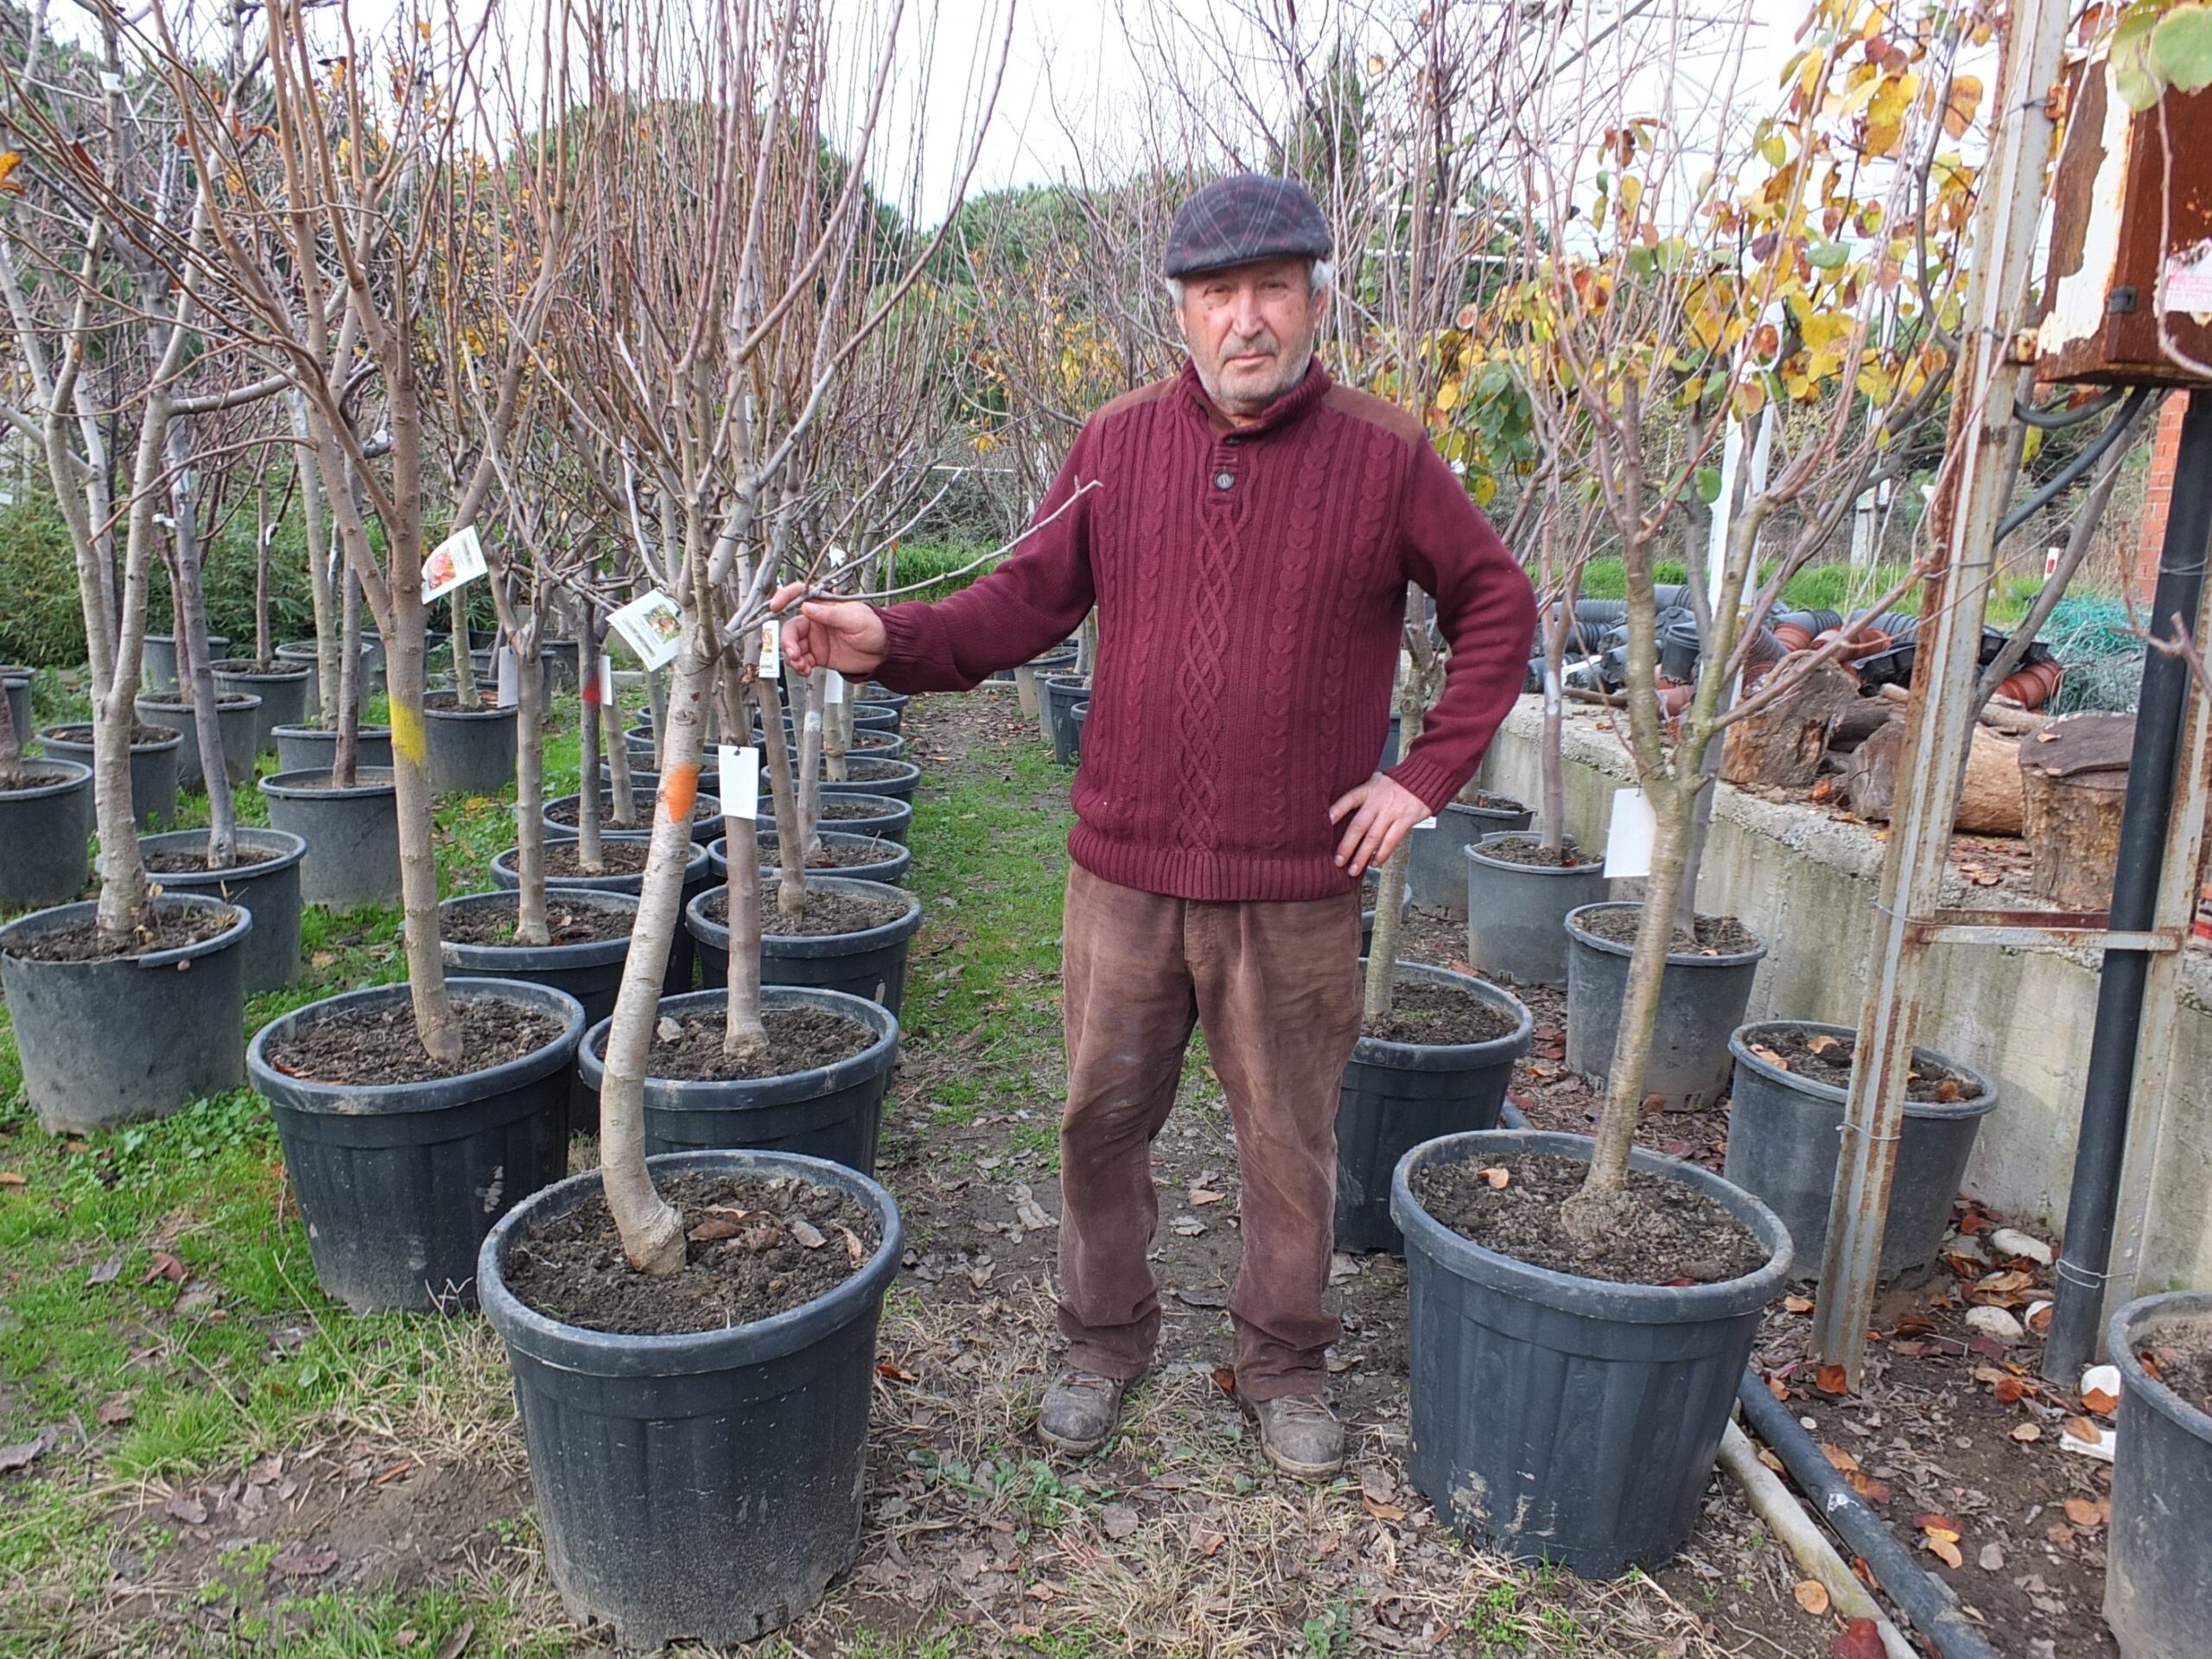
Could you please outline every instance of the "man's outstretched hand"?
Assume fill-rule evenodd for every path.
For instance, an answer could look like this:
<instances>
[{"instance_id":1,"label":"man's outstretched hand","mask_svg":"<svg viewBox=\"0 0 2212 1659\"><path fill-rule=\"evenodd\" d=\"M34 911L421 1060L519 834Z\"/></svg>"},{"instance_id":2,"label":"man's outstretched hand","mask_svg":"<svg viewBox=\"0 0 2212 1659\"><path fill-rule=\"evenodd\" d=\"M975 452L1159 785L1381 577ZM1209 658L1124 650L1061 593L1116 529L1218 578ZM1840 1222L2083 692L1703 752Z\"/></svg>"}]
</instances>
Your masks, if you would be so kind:
<instances>
[{"instance_id":1,"label":"man's outstretched hand","mask_svg":"<svg viewBox=\"0 0 2212 1659\"><path fill-rule=\"evenodd\" d=\"M851 677L861 678L874 672L886 655L887 642L882 619L871 606L858 601L806 601L797 615L783 623L782 649L785 659L800 673L810 673L819 665ZM771 610L780 613L804 592L804 584L792 582L778 589L770 601Z\"/></svg>"},{"instance_id":2,"label":"man's outstretched hand","mask_svg":"<svg viewBox=\"0 0 2212 1659\"><path fill-rule=\"evenodd\" d=\"M1355 879L1387 861L1414 825L1433 815L1424 801L1389 777L1377 773L1342 797L1331 807L1331 822L1345 825L1336 856L1336 865Z\"/></svg>"}]
</instances>

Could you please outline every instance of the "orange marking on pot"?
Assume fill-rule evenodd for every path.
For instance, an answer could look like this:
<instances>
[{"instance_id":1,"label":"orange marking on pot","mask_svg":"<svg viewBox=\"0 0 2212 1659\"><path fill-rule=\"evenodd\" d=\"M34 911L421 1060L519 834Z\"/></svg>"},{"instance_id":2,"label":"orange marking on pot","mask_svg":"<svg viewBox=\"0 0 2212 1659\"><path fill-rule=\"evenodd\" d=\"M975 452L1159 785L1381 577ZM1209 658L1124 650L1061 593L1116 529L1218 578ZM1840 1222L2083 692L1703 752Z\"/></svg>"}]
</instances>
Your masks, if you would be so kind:
<instances>
[{"instance_id":1,"label":"orange marking on pot","mask_svg":"<svg viewBox=\"0 0 2212 1659\"><path fill-rule=\"evenodd\" d=\"M689 824L696 801L700 767L696 763L685 762L672 766L664 776L659 785L658 798L666 821Z\"/></svg>"}]
</instances>

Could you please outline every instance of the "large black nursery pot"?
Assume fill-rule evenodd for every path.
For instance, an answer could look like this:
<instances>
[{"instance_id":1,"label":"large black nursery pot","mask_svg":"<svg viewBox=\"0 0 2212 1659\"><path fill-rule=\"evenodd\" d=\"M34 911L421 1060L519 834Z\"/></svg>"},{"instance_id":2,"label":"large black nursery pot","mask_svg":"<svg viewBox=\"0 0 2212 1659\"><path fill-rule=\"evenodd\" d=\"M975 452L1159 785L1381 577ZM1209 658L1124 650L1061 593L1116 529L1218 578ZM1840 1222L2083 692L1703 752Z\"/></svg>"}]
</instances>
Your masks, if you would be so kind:
<instances>
[{"instance_id":1,"label":"large black nursery pot","mask_svg":"<svg viewBox=\"0 0 2212 1659\"><path fill-rule=\"evenodd\" d=\"M1071 763L1079 766L1090 707L1090 701L1087 698L1074 704L1069 715L1068 722L1072 733Z\"/></svg>"},{"instance_id":2,"label":"large black nursery pot","mask_svg":"<svg viewBox=\"0 0 2212 1659\"><path fill-rule=\"evenodd\" d=\"M1459 1533L1521 1559L1559 1562L1589 1578L1661 1566L1689 1538L1765 1306L1783 1289L1792 1248L1782 1222L1755 1199L1703 1168L1634 1148L1631 1165L1698 1189L1716 1199L1771 1253L1757 1271L1719 1283L1669 1287L1614 1283L1540 1269L1475 1244L1432 1217L1412 1196L1410 1179L1427 1166L1475 1158L1490 1166L1523 1154L1558 1154L1586 1160L1593 1145L1587 1138L1530 1130L1494 1130L1444 1137L1410 1149L1392 1176L1391 1211L1404 1235L1408 1279L1411 1394L1409 1470L1415 1484Z\"/></svg>"},{"instance_id":3,"label":"large black nursery pot","mask_svg":"<svg viewBox=\"0 0 2212 1659\"><path fill-rule=\"evenodd\" d=\"M848 779L840 783L823 779L817 785L822 795L849 794L891 798L909 804L921 772L916 764L904 760L881 760L857 755L848 762Z\"/></svg>"},{"instance_id":4,"label":"large black nursery pot","mask_svg":"<svg viewBox=\"0 0 2212 1659\"><path fill-rule=\"evenodd\" d=\"M253 926L243 946L245 989L248 995L280 988L296 981L301 968L302 898L302 867L308 846L302 836L282 830L240 826L235 832L238 862L226 870L167 872L149 875L167 893L193 893L245 907L253 917ZM141 856L165 853L205 853L209 841L206 830L187 830L140 836Z\"/></svg>"},{"instance_id":5,"label":"large black nursery pot","mask_svg":"<svg viewBox=\"0 0 2212 1659\"><path fill-rule=\"evenodd\" d=\"M571 1063L585 1025L582 1005L562 991L520 981L451 977L446 986L455 1001L493 999L552 1014L563 1022L559 1036L529 1055L486 1069L428 1082L388 1084L321 1083L278 1071L266 1058L270 1046L296 1029L340 1012L404 1005L411 993L405 983L368 988L318 1001L274 1020L255 1037L246 1056L253 1088L270 1102L280 1134L288 1174L307 1228L318 1281L325 1292L355 1310L445 1311L475 1303L477 1250L494 1224L520 1200L561 1179L567 1169Z\"/></svg>"},{"instance_id":6,"label":"large black nursery pot","mask_svg":"<svg viewBox=\"0 0 2212 1659\"><path fill-rule=\"evenodd\" d=\"M258 746L260 698L247 692L217 692L217 724L226 776L234 786L244 783L253 776L254 758ZM140 696L136 702L137 716L149 726L165 726L178 731L184 739L178 753L178 782L187 791L202 791L205 786L193 703L171 697Z\"/></svg>"},{"instance_id":7,"label":"large black nursery pot","mask_svg":"<svg viewBox=\"0 0 2212 1659\"><path fill-rule=\"evenodd\" d=\"M1734 1063L1724 1174L1772 1209L1791 1233L1801 1276L1815 1276L1822 1262L1845 1115L1846 1089L1777 1065L1758 1054L1788 1031L1853 1043L1856 1032L1848 1027L1804 1021L1773 1021L1741 1027L1729 1039ZM1952 1103L1907 1102L1898 1146L1879 1271L1885 1277L1930 1262L1940 1249L1981 1121L1999 1103L1993 1080L1932 1050L1915 1049L1916 1066L1949 1068L1980 1089L1975 1096Z\"/></svg>"},{"instance_id":8,"label":"large black nursery pot","mask_svg":"<svg viewBox=\"0 0 2212 1659\"><path fill-rule=\"evenodd\" d=\"M1505 1035L1481 1043L1449 1045L1397 1042L1361 1035L1343 1075L1336 1126L1338 1168L1334 1224L1335 1248L1344 1251L1403 1250L1403 1239L1390 1214L1391 1180L1397 1164L1410 1147L1439 1136L1495 1127L1516 1063L1530 1047L1534 1019L1526 1007L1503 989L1449 970L1402 961L1395 964L1396 980L1447 984L1514 1018L1514 1028Z\"/></svg>"},{"instance_id":9,"label":"large black nursery pot","mask_svg":"<svg viewBox=\"0 0 2212 1659\"><path fill-rule=\"evenodd\" d=\"M515 890L486 892L447 899L440 904L442 957L448 970L469 976L525 981L558 989L575 998L583 1009L587 1026L606 1018L612 1011L630 946L639 900L633 894L549 884L548 903L607 912L620 929L610 938L565 944L528 945L461 943L443 935L443 921L467 912L494 909L512 915L517 908Z\"/></svg>"},{"instance_id":10,"label":"large black nursery pot","mask_svg":"<svg viewBox=\"0 0 2212 1659\"><path fill-rule=\"evenodd\" d=\"M60 904L76 898L91 877L88 842L94 821L90 767L72 760L25 758L22 764L22 786L0 792L0 908L13 910Z\"/></svg>"},{"instance_id":11,"label":"large black nursery pot","mask_svg":"<svg viewBox=\"0 0 2212 1659\"><path fill-rule=\"evenodd\" d=\"M1728 1037L1744 1020L1758 963L1766 952L1764 943L1748 951L1710 957L1677 950L1669 952L1662 976L1659 1003L1643 1088L1647 1105L1657 1096L1659 1109L1698 1109L1713 1103L1727 1088L1731 1067ZM1597 911L1640 909L1634 904L1587 906L1568 915L1567 1064L1578 1072L1602 1079L1610 1070L1633 946L1599 938L1582 925Z\"/></svg>"},{"instance_id":12,"label":"large black nursery pot","mask_svg":"<svg viewBox=\"0 0 2212 1659\"><path fill-rule=\"evenodd\" d=\"M902 1005L909 944L923 920L920 901L904 888L839 878L817 877L807 881L809 892L842 892L895 900L903 905L902 913L892 921L855 933L818 936L766 934L762 942L762 981L765 985L798 986L837 990L882 1004L895 1017ZM683 923L696 942L703 984L710 988L727 985L729 929L706 915L707 902L719 888L711 888L686 904Z\"/></svg>"},{"instance_id":13,"label":"large black nursery pot","mask_svg":"<svg viewBox=\"0 0 2212 1659\"><path fill-rule=\"evenodd\" d=\"M34 912L0 928L0 988L10 1010L26 1091L44 1127L55 1133L85 1133L166 1115L198 1098L237 1088L244 1078L245 944L254 925L250 912L196 893L156 898L157 911L194 910L228 915L228 926L201 943L106 962L44 963L16 953L37 933L92 921L98 906L88 901Z\"/></svg>"},{"instance_id":14,"label":"large black nursery pot","mask_svg":"<svg viewBox=\"0 0 2212 1659\"><path fill-rule=\"evenodd\" d=\"M2121 1376L2112 1490L2103 1614L2125 1659L2202 1659L2212 1626L2212 1420L2202 1400L2187 1398L2143 1364L2142 1351L2182 1339L2201 1344L2212 1339L2212 1290L2174 1291L2137 1300L2116 1311L2108 1325L2108 1352Z\"/></svg>"},{"instance_id":15,"label":"large black nursery pot","mask_svg":"<svg viewBox=\"0 0 2212 1659\"><path fill-rule=\"evenodd\" d=\"M872 1176L879 1147L881 1107L896 1063L899 1026L895 1017L876 1002L836 991L796 987L763 987L762 1011L804 1007L840 1014L867 1027L875 1036L868 1049L833 1065L767 1078L724 1081L664 1079L649 1076L645 1082L645 1124L648 1154L736 1148L784 1151L826 1159ZM579 1050L578 1064L583 1090L595 1098L601 1089L611 1020L601 1020L587 1032ZM688 1013L719 1013L727 1007L727 989L708 989L662 999L658 1015L678 1018Z\"/></svg>"},{"instance_id":16,"label":"large black nursery pot","mask_svg":"<svg viewBox=\"0 0 2212 1659\"><path fill-rule=\"evenodd\" d=\"M1533 816L1528 808L1516 804L1510 808L1471 804L1454 801L1436 815L1433 828L1416 828L1411 832L1408 878L1413 901L1422 907L1442 910L1454 920L1465 919L1468 899L1465 849L1487 836L1527 830Z\"/></svg>"},{"instance_id":17,"label":"large black nursery pot","mask_svg":"<svg viewBox=\"0 0 2212 1659\"><path fill-rule=\"evenodd\" d=\"M142 830L167 826L175 820L181 753L185 739L171 728L139 724L144 731L161 734L131 741L129 764L134 823ZM38 741L47 756L92 766L94 750L87 725L60 725L40 728ZM81 738L62 734L79 731L88 734Z\"/></svg>"},{"instance_id":18,"label":"large black nursery pot","mask_svg":"<svg viewBox=\"0 0 2212 1659\"><path fill-rule=\"evenodd\" d=\"M797 1178L848 1194L875 1216L880 1243L853 1277L821 1297L766 1319L709 1332L652 1338L608 1334L559 1323L523 1305L505 1285L504 1266L532 1230L600 1193L599 1172L575 1176L520 1205L484 1243L480 1273L485 1315L508 1348L550 1569L572 1618L610 1624L622 1649L649 1650L686 1638L720 1649L774 1631L814 1604L859 1553L877 1328L883 1297L906 1246L897 1205L875 1182L837 1164L778 1152L716 1151L657 1157L649 1166L658 1180L683 1173Z\"/></svg>"},{"instance_id":19,"label":"large black nursery pot","mask_svg":"<svg viewBox=\"0 0 2212 1659\"><path fill-rule=\"evenodd\" d=\"M691 989L696 976L696 948L690 934L680 923L673 931L664 983L664 994L672 996ZM594 876L548 876L547 888L577 888L636 897L642 892L643 871ZM707 846L696 842L685 870L681 899L685 904L716 883L710 872ZM493 887L511 891L519 887L518 849L511 848L496 855L490 869ZM650 828L629 831L601 830L602 842L618 841L650 844ZM556 833L549 826L547 841L575 839L573 826Z\"/></svg>"},{"instance_id":20,"label":"large black nursery pot","mask_svg":"<svg viewBox=\"0 0 2212 1659\"><path fill-rule=\"evenodd\" d=\"M264 666L248 659L233 659L213 664L213 679L218 693L236 692L257 696L262 700L257 713L255 747L257 753L274 750L276 727L298 724L308 717L314 669L281 661Z\"/></svg>"},{"instance_id":21,"label":"large black nursery pot","mask_svg":"<svg viewBox=\"0 0 2212 1659\"><path fill-rule=\"evenodd\" d=\"M142 654L142 685L147 692L158 696L173 696L180 687L176 636L170 633L149 633L144 636ZM207 637L212 661L224 659L231 641L227 637L211 633Z\"/></svg>"},{"instance_id":22,"label":"large black nursery pot","mask_svg":"<svg viewBox=\"0 0 2212 1659\"><path fill-rule=\"evenodd\" d=\"M398 822L391 771L364 766L358 768L353 786L334 787L329 770L280 772L262 779L258 787L266 799L270 825L303 838L308 849L301 868L302 894L306 902L339 910L397 901L401 894Z\"/></svg>"},{"instance_id":23,"label":"large black nursery pot","mask_svg":"<svg viewBox=\"0 0 2212 1659\"><path fill-rule=\"evenodd\" d=\"M1515 862L1485 852L1486 844L1517 836L1518 831L1486 836L1464 851L1464 911L1467 925L1468 961L1477 970L1521 984L1558 986L1567 982L1568 943L1564 919L1572 911L1606 901L1610 888L1601 856L1573 867L1554 868ZM1574 851L1573 838L1567 839L1566 849Z\"/></svg>"},{"instance_id":24,"label":"large black nursery pot","mask_svg":"<svg viewBox=\"0 0 2212 1659\"><path fill-rule=\"evenodd\" d=\"M855 704L854 724L855 730L874 730L893 734L899 733L903 716L903 707L886 702L862 701Z\"/></svg>"},{"instance_id":25,"label":"large black nursery pot","mask_svg":"<svg viewBox=\"0 0 2212 1659\"><path fill-rule=\"evenodd\" d=\"M334 768L337 741L337 731L311 725L280 726L271 728L278 758L277 772L328 772ZM357 766L390 768L394 765L389 726L364 726L357 728Z\"/></svg>"},{"instance_id":26,"label":"large black nursery pot","mask_svg":"<svg viewBox=\"0 0 2212 1659\"><path fill-rule=\"evenodd\" d=\"M0 689L3 689L9 705L13 728L19 743L29 741L33 734L33 677L29 670L19 670L10 666L0 671Z\"/></svg>"},{"instance_id":27,"label":"large black nursery pot","mask_svg":"<svg viewBox=\"0 0 2212 1659\"><path fill-rule=\"evenodd\" d=\"M702 848L723 834L720 800L702 784L695 796L691 832L694 840ZM544 804L543 820L549 839L574 839L579 827L573 819L565 822L555 814L563 807L572 813L580 809L580 793L554 798ZM635 778L649 774L633 773L632 801L640 825L651 826L657 809L657 786L636 784ZM611 797L611 791L601 789L602 797Z\"/></svg>"},{"instance_id":28,"label":"large black nursery pot","mask_svg":"<svg viewBox=\"0 0 2212 1659\"><path fill-rule=\"evenodd\" d=\"M1072 713L1076 704L1090 701L1090 677L1079 675L1054 673L1039 677L1039 696L1045 720L1048 722L1055 763L1064 766L1075 766L1077 757L1077 735Z\"/></svg>"},{"instance_id":29,"label":"large black nursery pot","mask_svg":"<svg viewBox=\"0 0 2212 1659\"><path fill-rule=\"evenodd\" d=\"M861 861L836 864L808 864L807 872L895 886L901 884L911 866L912 852L901 843L822 829L817 835L823 849L868 855ZM710 871L717 883L728 881L726 838L718 838L708 847ZM756 830L760 862L765 872L774 866L779 843L774 830Z\"/></svg>"},{"instance_id":30,"label":"large black nursery pot","mask_svg":"<svg viewBox=\"0 0 2212 1659\"><path fill-rule=\"evenodd\" d=\"M910 801L864 794L840 793L822 795L819 824L823 831L869 836L905 845L908 843L913 810ZM842 812L836 810L839 806L850 809Z\"/></svg>"},{"instance_id":31,"label":"large black nursery pot","mask_svg":"<svg viewBox=\"0 0 2212 1659\"><path fill-rule=\"evenodd\" d=\"M514 706L464 709L456 705L450 692L426 698L427 747L431 787L435 792L492 796L513 784L516 772L518 709Z\"/></svg>"},{"instance_id":32,"label":"large black nursery pot","mask_svg":"<svg viewBox=\"0 0 2212 1659\"><path fill-rule=\"evenodd\" d=\"M358 686L359 696L364 700L374 696L385 690L383 651L380 641L371 629L364 632L359 642ZM281 660L318 666L320 660L316 641L310 639L278 645L276 656ZM320 690L319 684L309 693L309 708L319 708Z\"/></svg>"}]
</instances>

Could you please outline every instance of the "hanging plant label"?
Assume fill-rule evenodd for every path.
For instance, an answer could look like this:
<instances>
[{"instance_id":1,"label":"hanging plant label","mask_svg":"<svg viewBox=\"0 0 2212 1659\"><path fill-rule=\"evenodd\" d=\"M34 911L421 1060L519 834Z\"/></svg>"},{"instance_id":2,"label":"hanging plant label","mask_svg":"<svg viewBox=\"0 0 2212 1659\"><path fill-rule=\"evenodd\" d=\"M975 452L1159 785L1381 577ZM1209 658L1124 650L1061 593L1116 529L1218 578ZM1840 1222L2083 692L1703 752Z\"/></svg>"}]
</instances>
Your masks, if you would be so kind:
<instances>
[{"instance_id":1,"label":"hanging plant label","mask_svg":"<svg viewBox=\"0 0 2212 1659\"><path fill-rule=\"evenodd\" d=\"M1617 790L1612 800L1604 873L1607 878L1637 878L1649 875L1656 833L1656 817L1646 795L1639 789Z\"/></svg>"},{"instance_id":2,"label":"hanging plant label","mask_svg":"<svg viewBox=\"0 0 2212 1659\"><path fill-rule=\"evenodd\" d=\"M486 574L487 564L479 534L473 524L454 533L435 549L423 564L421 596L426 604Z\"/></svg>"},{"instance_id":3,"label":"hanging plant label","mask_svg":"<svg viewBox=\"0 0 2212 1659\"><path fill-rule=\"evenodd\" d=\"M781 621L772 615L762 624L760 630L760 651L759 677L766 680L780 679L781 658Z\"/></svg>"},{"instance_id":4,"label":"hanging plant label","mask_svg":"<svg viewBox=\"0 0 2212 1659\"><path fill-rule=\"evenodd\" d=\"M720 795L725 816L756 821L758 813L760 752L756 748L724 745L717 746Z\"/></svg>"},{"instance_id":5,"label":"hanging plant label","mask_svg":"<svg viewBox=\"0 0 2212 1659\"><path fill-rule=\"evenodd\" d=\"M682 616L673 600L656 590L610 613L609 623L649 671L664 667L675 658L681 645Z\"/></svg>"},{"instance_id":6,"label":"hanging plant label","mask_svg":"<svg viewBox=\"0 0 2212 1659\"><path fill-rule=\"evenodd\" d=\"M836 671L824 671L826 675L824 695L826 704L834 705L843 704L846 696L846 683L842 674Z\"/></svg>"},{"instance_id":7,"label":"hanging plant label","mask_svg":"<svg viewBox=\"0 0 2212 1659\"><path fill-rule=\"evenodd\" d=\"M496 687L496 706L503 708L515 706L518 700L518 660L515 652L503 643L495 652Z\"/></svg>"}]
</instances>

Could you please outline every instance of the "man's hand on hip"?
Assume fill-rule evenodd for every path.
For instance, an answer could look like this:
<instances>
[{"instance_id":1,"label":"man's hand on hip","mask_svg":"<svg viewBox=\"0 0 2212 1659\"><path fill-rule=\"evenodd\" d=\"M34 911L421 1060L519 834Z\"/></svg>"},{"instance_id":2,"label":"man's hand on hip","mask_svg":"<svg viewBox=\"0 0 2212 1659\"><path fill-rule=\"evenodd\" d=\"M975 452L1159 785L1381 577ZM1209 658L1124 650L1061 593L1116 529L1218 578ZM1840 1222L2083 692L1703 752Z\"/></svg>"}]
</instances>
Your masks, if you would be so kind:
<instances>
[{"instance_id":1,"label":"man's hand on hip","mask_svg":"<svg viewBox=\"0 0 2212 1659\"><path fill-rule=\"evenodd\" d=\"M812 600L801 606L798 615L783 623L783 652L786 660L800 673L810 673L817 667L826 667L853 678L873 673L885 658L887 643L883 620L873 607L858 601ZM804 584L792 582L778 589L770 601L771 609L780 613L804 592Z\"/></svg>"},{"instance_id":2,"label":"man's hand on hip","mask_svg":"<svg viewBox=\"0 0 2212 1659\"><path fill-rule=\"evenodd\" d=\"M1414 826L1433 814L1425 802L1389 777L1377 773L1342 797L1331 807L1331 822L1345 825L1334 861L1353 877L1359 878L1370 868L1386 862Z\"/></svg>"}]
</instances>

